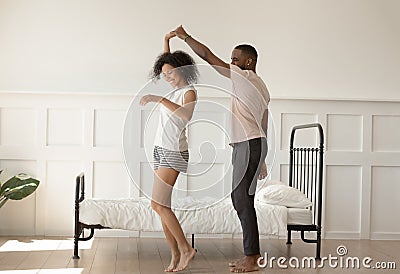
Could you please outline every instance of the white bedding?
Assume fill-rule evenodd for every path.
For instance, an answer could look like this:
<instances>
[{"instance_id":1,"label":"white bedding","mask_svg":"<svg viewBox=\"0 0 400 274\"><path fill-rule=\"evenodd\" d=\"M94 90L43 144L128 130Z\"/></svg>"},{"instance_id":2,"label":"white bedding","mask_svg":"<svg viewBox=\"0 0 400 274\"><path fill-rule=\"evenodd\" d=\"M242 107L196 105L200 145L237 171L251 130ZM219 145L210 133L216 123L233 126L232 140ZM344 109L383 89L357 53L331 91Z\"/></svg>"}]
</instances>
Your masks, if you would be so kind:
<instances>
[{"instance_id":1,"label":"white bedding","mask_svg":"<svg viewBox=\"0 0 400 274\"><path fill-rule=\"evenodd\" d=\"M308 225L312 224L312 212L310 209L300 208L288 208L288 210L287 217L288 215L287 222L289 224Z\"/></svg>"},{"instance_id":2,"label":"white bedding","mask_svg":"<svg viewBox=\"0 0 400 274\"><path fill-rule=\"evenodd\" d=\"M150 202L147 198L139 198L135 199L106 200L102 199L85 199L80 205L80 222L90 225L99 224L105 227L135 231L162 231L162 228L159 216L151 209ZM241 233L241 228L239 220L229 197L215 204L212 198L194 199L191 197L187 197L182 199L177 199L173 204L173 208L180 208L174 211L183 229L187 233L200 234L208 234ZM256 210L258 218L259 234L264 235L277 236L282 237L286 236L287 214L287 207L262 203L256 201ZM188 210L181 210L186 208L191 208ZM194 210L192 208L201 208Z\"/></svg>"}]
</instances>

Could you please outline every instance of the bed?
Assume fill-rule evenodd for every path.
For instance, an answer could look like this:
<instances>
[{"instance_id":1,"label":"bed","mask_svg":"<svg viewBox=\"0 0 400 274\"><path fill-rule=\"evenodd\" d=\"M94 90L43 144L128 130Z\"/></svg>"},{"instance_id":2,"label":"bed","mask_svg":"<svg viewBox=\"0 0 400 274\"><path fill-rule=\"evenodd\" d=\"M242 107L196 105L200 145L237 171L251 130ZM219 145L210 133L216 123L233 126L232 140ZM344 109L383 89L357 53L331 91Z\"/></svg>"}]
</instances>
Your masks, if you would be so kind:
<instances>
[{"instance_id":1,"label":"bed","mask_svg":"<svg viewBox=\"0 0 400 274\"><path fill-rule=\"evenodd\" d=\"M303 151L293 147L294 133L292 132L290 155L290 176L289 185L278 181L270 181L260 190L256 192L255 205L258 218L259 234L270 237L281 238L288 237L287 243L291 245L291 231L301 231L301 237L304 241L317 244L317 259L320 255L321 233L320 221L322 192L318 191L322 185L322 171L311 174L311 170L320 166L315 164L314 155L312 163L302 163L298 151ZM162 232L162 226L159 217L151 208L149 199L144 197L132 199L97 199L93 198L85 199L85 176L82 172L76 177L75 194L74 251L73 259L79 259L79 241L87 241L93 237L96 229L120 229L133 231L154 232ZM217 201L210 197L200 198L186 197L173 201L172 207L185 233L192 235L192 245L194 247L195 234L232 234L241 233L240 223L229 197ZM317 231L316 240L305 239L303 231ZM309 175L303 177L313 180L307 183L299 175L307 167ZM299 129L312 127L319 125L322 134L322 127L318 124L313 124L293 128L294 132ZM83 236L86 229L91 231L88 236ZM315 174L321 177L321 181L315 179ZM316 148L317 152L322 152L321 148Z\"/></svg>"}]
</instances>

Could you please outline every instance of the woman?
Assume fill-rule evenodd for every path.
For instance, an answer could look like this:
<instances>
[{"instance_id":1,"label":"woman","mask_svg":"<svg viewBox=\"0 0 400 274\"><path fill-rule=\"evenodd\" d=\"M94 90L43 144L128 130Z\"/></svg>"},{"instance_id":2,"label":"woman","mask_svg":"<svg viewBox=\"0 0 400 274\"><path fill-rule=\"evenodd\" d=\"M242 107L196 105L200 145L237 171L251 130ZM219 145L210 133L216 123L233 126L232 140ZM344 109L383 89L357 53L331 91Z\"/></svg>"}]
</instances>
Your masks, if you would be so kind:
<instances>
[{"instance_id":1,"label":"woman","mask_svg":"<svg viewBox=\"0 0 400 274\"><path fill-rule=\"evenodd\" d=\"M176 34L170 33L165 36L164 47L164 53L157 58L153 68L153 76L157 77L164 76L166 81L175 89L170 94L165 97L150 94L142 97L140 101L141 106L151 102L160 103L160 121L155 139L155 145L153 153L155 174L154 179L153 191L151 204L153 209L158 213L161 219L164 232L169 246L171 250L171 261L169 266L164 270L167 272L176 272L185 269L193 258L196 252L188 242L178 221L174 213L171 209L171 196L173 187L180 172L186 172L187 170L189 155L185 127L192 117L197 98L196 91L190 84L196 82L198 75L194 60L187 54L181 51L170 52L169 41Z\"/></svg>"}]
</instances>

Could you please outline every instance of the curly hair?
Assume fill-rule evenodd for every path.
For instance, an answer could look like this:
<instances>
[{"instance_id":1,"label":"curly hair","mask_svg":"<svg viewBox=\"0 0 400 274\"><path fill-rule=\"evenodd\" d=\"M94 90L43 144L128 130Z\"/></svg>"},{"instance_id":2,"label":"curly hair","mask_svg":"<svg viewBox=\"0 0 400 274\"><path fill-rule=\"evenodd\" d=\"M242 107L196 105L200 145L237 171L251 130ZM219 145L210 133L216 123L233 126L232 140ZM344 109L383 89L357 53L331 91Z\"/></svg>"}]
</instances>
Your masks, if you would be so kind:
<instances>
[{"instance_id":1,"label":"curly hair","mask_svg":"<svg viewBox=\"0 0 400 274\"><path fill-rule=\"evenodd\" d=\"M191 56L185 52L178 50L171 53L169 52L164 53L158 56L154 64L151 74L152 77L159 79L162 72L162 68L164 64L168 64L175 68L179 68L178 70L185 79L189 84L196 83L198 78L199 73L197 67L195 66L195 62Z\"/></svg>"}]
</instances>

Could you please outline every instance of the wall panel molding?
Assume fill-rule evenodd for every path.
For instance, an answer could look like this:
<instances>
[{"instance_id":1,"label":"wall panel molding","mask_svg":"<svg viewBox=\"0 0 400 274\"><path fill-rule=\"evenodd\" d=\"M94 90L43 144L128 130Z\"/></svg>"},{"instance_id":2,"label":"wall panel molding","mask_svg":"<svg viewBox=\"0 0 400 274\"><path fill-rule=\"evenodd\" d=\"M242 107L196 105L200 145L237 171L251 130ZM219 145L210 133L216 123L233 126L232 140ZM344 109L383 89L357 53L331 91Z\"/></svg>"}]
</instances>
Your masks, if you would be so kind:
<instances>
[{"instance_id":1,"label":"wall panel molding","mask_svg":"<svg viewBox=\"0 0 400 274\"><path fill-rule=\"evenodd\" d=\"M41 184L35 195L25 201L9 203L0 212L0 235L60 235L71 236L73 229L73 202L74 176L81 171L85 172L87 181L86 192L88 196L106 197L108 189L115 187L110 197L117 198L139 197L140 193L132 179L140 185L148 185L152 179L151 158L145 155L151 148L149 141L154 129L149 128L147 135L132 135L132 150L135 156L131 164L136 173L128 174L125 168L122 145L123 120L134 96L125 94L81 94L77 93L61 94L10 93L0 93L0 169L6 168L13 172L29 172L41 179ZM291 127L296 124L314 122L321 123L325 131L326 140L324 188L324 209L323 234L325 238L364 239L400 239L400 220L394 219L387 221L391 216L386 207L399 211L399 202L385 199L392 191L397 191L400 156L399 138L400 102L304 99L272 98L270 109L274 131L273 146L269 147L268 166L273 165L269 178L286 181L289 160L288 141ZM227 144L227 138L215 126L207 130L207 124L198 123L188 128L188 134L193 136L189 144L193 153L213 154L216 166L208 175L207 180L217 180L223 176L222 187L215 191L224 192L230 187L231 173L230 165L231 149ZM229 123L228 116L209 105L197 108L199 117L213 119L216 125L228 127ZM149 114L148 109L140 109L130 118L130 122L138 124L138 132L143 128ZM182 176L178 186L191 190L197 184L202 185L201 177L189 178ZM146 237L146 233L109 231L99 234L103 236L121 235ZM301 143L313 145L318 139L313 133L308 133L300 138ZM35 210L26 212L24 216L10 216L7 212L18 212L25 203ZM207 95L206 100L216 100L220 106L230 106L229 98L218 96L214 98ZM21 136L21 130L13 125L17 123L25 127L30 135ZM207 139L216 143L215 149L208 146ZM62 192L65 198L54 200ZM57 221L57 214L64 216L61 221ZM149 123L157 124L154 116ZM22 218L28 223L21 227ZM193 154L193 160L202 158Z\"/></svg>"}]
</instances>

